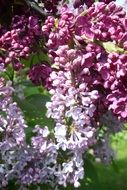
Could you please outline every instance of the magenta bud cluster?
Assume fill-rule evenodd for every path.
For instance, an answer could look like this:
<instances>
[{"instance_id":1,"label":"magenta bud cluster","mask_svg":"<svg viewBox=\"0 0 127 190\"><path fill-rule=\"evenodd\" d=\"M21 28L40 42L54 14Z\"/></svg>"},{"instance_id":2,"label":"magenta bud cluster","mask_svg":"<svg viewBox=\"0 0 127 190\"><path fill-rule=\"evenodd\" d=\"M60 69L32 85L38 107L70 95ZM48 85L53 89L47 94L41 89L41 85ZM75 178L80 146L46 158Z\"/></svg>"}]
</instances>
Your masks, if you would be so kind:
<instances>
[{"instance_id":1,"label":"magenta bud cluster","mask_svg":"<svg viewBox=\"0 0 127 190\"><path fill-rule=\"evenodd\" d=\"M5 67L9 64L11 63L13 66L14 70L20 70L22 67L23 69L23 64L21 63L21 59L27 58L30 54L30 53L35 51L34 49L41 35L41 29L38 20L38 18L34 16L29 16L25 15L19 16L17 15L13 17L12 22L10 28L10 30L4 32L0 37L0 48L2 52L2 56Z\"/></svg>"}]
</instances>

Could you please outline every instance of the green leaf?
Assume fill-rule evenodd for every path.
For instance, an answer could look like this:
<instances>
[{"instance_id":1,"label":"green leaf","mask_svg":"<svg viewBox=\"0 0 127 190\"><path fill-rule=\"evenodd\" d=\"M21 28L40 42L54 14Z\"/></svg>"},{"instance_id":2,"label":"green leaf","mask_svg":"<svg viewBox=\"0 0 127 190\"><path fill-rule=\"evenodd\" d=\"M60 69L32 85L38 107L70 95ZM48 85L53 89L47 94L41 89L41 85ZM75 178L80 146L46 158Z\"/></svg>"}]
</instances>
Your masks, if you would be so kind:
<instances>
[{"instance_id":1,"label":"green leaf","mask_svg":"<svg viewBox=\"0 0 127 190\"><path fill-rule=\"evenodd\" d=\"M31 65L34 65L43 61L49 62L49 58L48 55L42 52L38 52L40 53L32 54L30 55L28 59L22 59L21 61L25 66L25 67L29 68L33 66Z\"/></svg>"},{"instance_id":2,"label":"green leaf","mask_svg":"<svg viewBox=\"0 0 127 190\"><path fill-rule=\"evenodd\" d=\"M112 161L111 165L115 172L118 173L119 172L119 168L115 160L112 159Z\"/></svg>"},{"instance_id":3,"label":"green leaf","mask_svg":"<svg viewBox=\"0 0 127 190\"><path fill-rule=\"evenodd\" d=\"M124 53L124 49L119 47L115 44L114 43L109 41L110 42L103 42L102 45L108 53L116 52L119 53Z\"/></svg>"},{"instance_id":4,"label":"green leaf","mask_svg":"<svg viewBox=\"0 0 127 190\"><path fill-rule=\"evenodd\" d=\"M35 94L28 96L22 100L15 96L14 99L17 103L18 105L21 109L22 110L26 120L29 127L26 130L27 133L30 138L32 132L32 128L36 125L39 125L43 127L46 126L48 126L49 129L52 129L54 125L54 121L51 119L46 117L46 114L47 110L45 105L47 101L50 101L50 98L48 96L39 94Z\"/></svg>"}]
</instances>

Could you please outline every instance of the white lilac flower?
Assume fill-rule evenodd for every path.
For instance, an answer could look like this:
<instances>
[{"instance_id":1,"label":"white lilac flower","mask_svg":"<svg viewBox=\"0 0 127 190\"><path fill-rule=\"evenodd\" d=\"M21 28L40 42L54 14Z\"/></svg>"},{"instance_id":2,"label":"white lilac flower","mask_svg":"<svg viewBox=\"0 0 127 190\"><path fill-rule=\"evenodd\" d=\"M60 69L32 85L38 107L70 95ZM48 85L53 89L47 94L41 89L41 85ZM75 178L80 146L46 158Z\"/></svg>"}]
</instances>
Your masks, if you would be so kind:
<instances>
[{"instance_id":1,"label":"white lilac flower","mask_svg":"<svg viewBox=\"0 0 127 190\"><path fill-rule=\"evenodd\" d=\"M64 125L59 123L56 123L55 129L54 130L54 134L57 141L57 149L61 148L65 151L67 147L67 142L66 138L67 130L67 126Z\"/></svg>"}]
</instances>

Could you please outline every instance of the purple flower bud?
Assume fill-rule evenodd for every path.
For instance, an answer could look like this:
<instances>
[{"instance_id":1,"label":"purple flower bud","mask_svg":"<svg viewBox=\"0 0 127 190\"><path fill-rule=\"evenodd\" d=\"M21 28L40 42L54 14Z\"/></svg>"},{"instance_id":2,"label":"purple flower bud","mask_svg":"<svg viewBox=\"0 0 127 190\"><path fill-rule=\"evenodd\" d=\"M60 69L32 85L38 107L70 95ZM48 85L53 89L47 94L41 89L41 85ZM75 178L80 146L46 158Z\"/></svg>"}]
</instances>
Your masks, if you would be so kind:
<instances>
[{"instance_id":1,"label":"purple flower bud","mask_svg":"<svg viewBox=\"0 0 127 190\"><path fill-rule=\"evenodd\" d=\"M46 65L48 63L44 62L40 64L32 65L34 66L30 69L28 74L31 81L36 85L42 85L46 86L48 81L49 76L52 70L51 67L50 67Z\"/></svg>"}]
</instances>

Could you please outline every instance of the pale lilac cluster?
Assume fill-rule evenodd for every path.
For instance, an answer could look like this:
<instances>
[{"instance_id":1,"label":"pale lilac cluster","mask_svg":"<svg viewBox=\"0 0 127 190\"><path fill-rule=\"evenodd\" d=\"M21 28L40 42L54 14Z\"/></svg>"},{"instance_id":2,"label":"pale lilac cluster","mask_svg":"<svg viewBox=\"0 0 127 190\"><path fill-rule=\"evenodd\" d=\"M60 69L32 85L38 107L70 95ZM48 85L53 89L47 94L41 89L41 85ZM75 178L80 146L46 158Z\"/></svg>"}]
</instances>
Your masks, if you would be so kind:
<instances>
[{"instance_id":1,"label":"pale lilac cluster","mask_svg":"<svg viewBox=\"0 0 127 190\"><path fill-rule=\"evenodd\" d=\"M33 185L44 184L50 183L53 187L55 179L55 171L58 171L57 162L56 163L57 157L57 151L56 146L51 138L47 137L50 133L47 127L42 128L39 126L35 126L34 133L36 133L31 139L31 143L29 146L26 141L25 129L27 126L24 119L22 113L15 102L13 102L12 98L12 94L14 91L11 85L11 81L6 84L3 78L0 78L0 110L1 114L0 119L0 153L1 157L0 170L0 188L6 188L6 187L10 181L14 180L14 183L19 185L24 188L29 187L32 183Z\"/></svg>"},{"instance_id":2,"label":"pale lilac cluster","mask_svg":"<svg viewBox=\"0 0 127 190\"><path fill-rule=\"evenodd\" d=\"M94 137L96 130L94 126L96 122L94 118L96 107L96 102L98 98L98 91L94 90L90 91L86 83L81 82L81 78L77 78L79 77L82 71L85 66L85 61L82 63L83 57L77 50L71 49L66 45L64 46L59 46L59 49L55 52L56 54L55 61L53 66L61 69L57 71L53 71L50 75L50 78L53 88L49 91L51 95L51 101L46 104L48 109L47 116L53 118L55 121L54 136L55 134L57 148L58 150L62 149L64 151L69 151L71 156L69 157L70 161L69 163L62 164L61 171L60 173L57 173L58 178L60 178L62 182L57 182L66 186L67 182L73 183L76 188L80 185L79 180L83 178L83 164L82 155L89 147L93 145L96 141ZM78 172L75 166L74 157L77 161L78 158L78 164L79 169ZM77 180L73 177L77 174ZM61 172L65 176L63 177L61 176ZM65 170L64 166L69 167ZM78 71L75 69L81 67ZM69 171L65 173L66 170ZM71 171L71 174L68 173Z\"/></svg>"},{"instance_id":3,"label":"pale lilac cluster","mask_svg":"<svg viewBox=\"0 0 127 190\"><path fill-rule=\"evenodd\" d=\"M83 92L85 88L83 85L80 85L79 88L69 87L66 86L66 91L62 89L62 84L61 86L62 81L60 81L59 85L57 82L57 89L55 90L51 90L50 92L52 96L51 101L52 99L52 102L48 102L47 105L48 111L47 115L48 117L52 117L56 122L55 131L55 135L58 142L58 148L61 148L60 147L64 150L69 149L74 151L78 149L87 149L90 144L94 141L94 133L95 129L91 127L91 118L93 117L95 109L96 109L95 105L93 103L96 99L98 96L96 91L88 92ZM63 79L65 79L67 83L71 82L71 79L66 79L63 72ZM59 73L58 71L57 75L58 77ZM57 78L57 77L54 81L59 79Z\"/></svg>"},{"instance_id":4,"label":"pale lilac cluster","mask_svg":"<svg viewBox=\"0 0 127 190\"><path fill-rule=\"evenodd\" d=\"M8 176L9 177L14 176L12 177L17 179L17 183L24 187L30 187L30 185L37 185L50 183L50 186L54 186L55 182L55 175L54 175L57 165L56 166L57 162L56 163L57 157L57 151L55 145L51 139L48 136L50 133L47 127L43 128L39 126L35 126L35 128L33 132L37 134L31 138L31 146L27 145L28 146L24 147L17 152L15 156L15 161L16 161L13 165L13 170L11 170Z\"/></svg>"},{"instance_id":5,"label":"pale lilac cluster","mask_svg":"<svg viewBox=\"0 0 127 190\"><path fill-rule=\"evenodd\" d=\"M2 57L5 67L10 63L12 63L14 70L18 70L22 68L23 66L23 65L20 60L22 58L26 58L29 56L30 52L35 51L35 47L37 44L41 35L41 29L38 20L38 18L34 16L29 16L25 15L19 16L18 15L13 17L11 25L9 30L8 30L1 35L0 36L0 48L2 52Z\"/></svg>"},{"instance_id":6,"label":"pale lilac cluster","mask_svg":"<svg viewBox=\"0 0 127 190\"><path fill-rule=\"evenodd\" d=\"M24 120L20 110L15 102L13 102L11 97L13 92L13 89L11 85L11 82L8 82L5 86L5 82L3 78L0 78L0 110L1 114L0 119L0 131L1 135L0 140L0 150L2 163L0 165L0 172L3 177L0 182L0 186L6 186L8 182L7 180L7 176L9 171L9 167L10 167L12 163L11 162L13 158L13 153L18 149L19 149L24 146L25 138L25 134L24 130L26 126L26 124Z\"/></svg>"},{"instance_id":7,"label":"pale lilac cluster","mask_svg":"<svg viewBox=\"0 0 127 190\"><path fill-rule=\"evenodd\" d=\"M2 113L1 116L1 133L3 133L2 138L2 142L1 140L0 147L1 151L5 151L12 148L17 144L18 146L22 146L24 142L25 138L24 129L26 126L25 122L21 113L15 102L13 102L11 96L13 92L13 88L11 86L11 82L8 82L5 87L3 78L0 78L0 109Z\"/></svg>"},{"instance_id":8,"label":"pale lilac cluster","mask_svg":"<svg viewBox=\"0 0 127 190\"><path fill-rule=\"evenodd\" d=\"M22 189L28 189L32 185L48 184L48 182L53 189L57 184L65 186L69 183L73 183L75 187L79 187L79 179L82 179L84 175L82 155L80 151L73 151L67 154L69 160L64 160L61 154L62 153L58 153L58 149L60 149L50 136L50 132L47 127L42 128L41 126L35 126L33 132L36 133L31 139L31 144L28 145L26 142L25 129L27 126L25 122L21 112L16 103L14 103L11 96L12 96L13 89L9 81L5 86L4 81L1 77L0 86L0 95L1 99L0 104L0 108L2 112L0 119L0 124L1 140L0 144L1 158L2 163L0 165L0 188L6 188L9 182L14 180L14 183L18 185ZM90 133L88 138L87 135L87 131L84 131L84 136L86 136L86 141L91 135ZM58 158L61 159L59 162Z\"/></svg>"}]
</instances>

